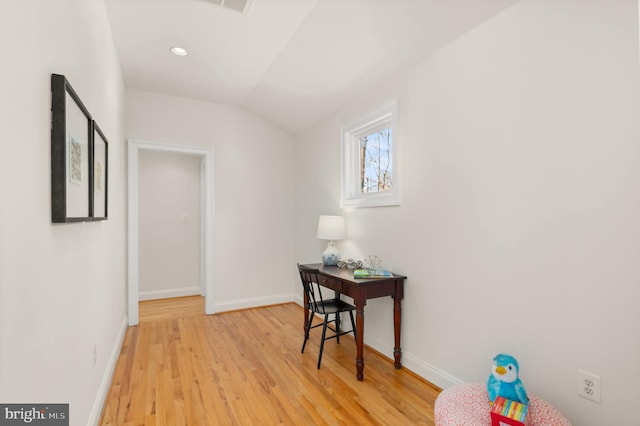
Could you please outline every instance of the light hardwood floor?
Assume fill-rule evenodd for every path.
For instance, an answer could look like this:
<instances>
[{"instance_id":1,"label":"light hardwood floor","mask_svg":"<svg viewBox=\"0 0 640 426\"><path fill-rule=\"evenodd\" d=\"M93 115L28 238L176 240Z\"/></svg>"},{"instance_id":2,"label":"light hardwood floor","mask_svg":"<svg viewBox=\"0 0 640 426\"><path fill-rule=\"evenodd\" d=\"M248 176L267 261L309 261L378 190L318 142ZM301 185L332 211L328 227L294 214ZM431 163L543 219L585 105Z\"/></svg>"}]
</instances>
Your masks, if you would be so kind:
<instances>
[{"instance_id":1,"label":"light hardwood floor","mask_svg":"<svg viewBox=\"0 0 640 426\"><path fill-rule=\"evenodd\" d=\"M321 329L313 329L304 354L300 353L303 336L303 309L293 303L205 316L202 297L186 297L140 303L140 325L128 328L100 425L406 425L411 424L434 425L433 405L440 390L405 369L395 370L392 361L365 346L364 382L357 382L355 375L355 342L351 336L342 337L339 345L334 339L326 342L320 371L316 367Z\"/></svg>"}]
</instances>

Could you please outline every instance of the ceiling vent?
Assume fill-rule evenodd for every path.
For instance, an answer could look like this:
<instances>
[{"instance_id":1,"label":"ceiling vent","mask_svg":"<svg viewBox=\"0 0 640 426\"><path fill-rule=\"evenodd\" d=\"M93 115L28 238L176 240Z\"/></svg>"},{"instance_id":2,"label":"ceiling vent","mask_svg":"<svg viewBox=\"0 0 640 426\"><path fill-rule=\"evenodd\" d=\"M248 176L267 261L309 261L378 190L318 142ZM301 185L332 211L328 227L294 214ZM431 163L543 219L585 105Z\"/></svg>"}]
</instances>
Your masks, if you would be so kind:
<instances>
[{"instance_id":1,"label":"ceiling vent","mask_svg":"<svg viewBox=\"0 0 640 426\"><path fill-rule=\"evenodd\" d=\"M248 13L252 0L207 0L210 2L220 6L227 9L242 13L246 15Z\"/></svg>"}]
</instances>

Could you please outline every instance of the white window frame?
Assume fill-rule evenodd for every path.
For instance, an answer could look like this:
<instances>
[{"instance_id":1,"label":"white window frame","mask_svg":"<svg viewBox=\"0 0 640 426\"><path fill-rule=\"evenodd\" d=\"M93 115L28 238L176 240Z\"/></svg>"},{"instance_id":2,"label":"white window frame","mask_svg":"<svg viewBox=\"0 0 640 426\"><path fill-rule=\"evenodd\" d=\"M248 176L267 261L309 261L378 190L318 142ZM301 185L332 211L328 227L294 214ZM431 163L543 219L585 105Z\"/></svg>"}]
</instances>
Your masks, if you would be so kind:
<instances>
[{"instance_id":1,"label":"white window frame","mask_svg":"<svg viewBox=\"0 0 640 426\"><path fill-rule=\"evenodd\" d=\"M342 192L341 207L368 207L400 205L398 158L397 106L396 101L388 103L345 126L341 128L342 168ZM363 193L361 189L360 174L360 139L378 130L390 126L392 133L392 189L387 191Z\"/></svg>"}]
</instances>

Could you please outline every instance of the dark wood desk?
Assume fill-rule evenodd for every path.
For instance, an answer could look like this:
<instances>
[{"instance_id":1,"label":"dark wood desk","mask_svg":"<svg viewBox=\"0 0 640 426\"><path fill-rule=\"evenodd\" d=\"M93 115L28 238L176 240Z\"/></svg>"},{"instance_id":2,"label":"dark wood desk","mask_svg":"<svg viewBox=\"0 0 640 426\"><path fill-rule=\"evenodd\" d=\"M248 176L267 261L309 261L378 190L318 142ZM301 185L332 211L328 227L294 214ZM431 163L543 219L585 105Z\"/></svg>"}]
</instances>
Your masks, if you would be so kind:
<instances>
[{"instance_id":1,"label":"dark wood desk","mask_svg":"<svg viewBox=\"0 0 640 426\"><path fill-rule=\"evenodd\" d=\"M338 298L341 293L353 298L356 309L356 333L357 355L356 360L357 380L362 381L364 377L363 373L364 367L363 349L364 343L364 307L368 299L389 296L393 297L394 309L393 317L395 342L394 351L394 365L396 369L401 369L401 349L400 345L401 329L401 301L403 297L403 289L405 276L395 275L389 278L361 279L353 279L353 270L347 269L341 269L336 266L326 266L321 263L302 265L307 267L319 270L320 274L319 280L321 285L335 291ZM309 320L309 311L305 309L304 316L305 328Z\"/></svg>"}]
</instances>

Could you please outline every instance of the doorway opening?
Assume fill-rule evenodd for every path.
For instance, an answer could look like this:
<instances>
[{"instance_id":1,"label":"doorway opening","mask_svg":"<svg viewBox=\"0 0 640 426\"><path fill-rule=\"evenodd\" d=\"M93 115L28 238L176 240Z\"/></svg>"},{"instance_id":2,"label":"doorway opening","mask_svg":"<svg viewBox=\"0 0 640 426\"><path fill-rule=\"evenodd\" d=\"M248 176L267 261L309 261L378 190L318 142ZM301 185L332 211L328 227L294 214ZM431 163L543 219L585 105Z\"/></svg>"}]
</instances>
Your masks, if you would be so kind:
<instances>
[{"instance_id":1,"label":"doorway opening","mask_svg":"<svg viewBox=\"0 0 640 426\"><path fill-rule=\"evenodd\" d=\"M205 300L205 314L215 314L212 249L213 235L213 185L212 181L213 171L213 151L209 149L176 145L169 145L129 140L128 149L128 317L130 327L139 323L139 252L140 248L139 235L139 154L141 150L148 150L187 154L198 156L201 161L200 173L201 183L201 229L200 272L201 287Z\"/></svg>"}]
</instances>

